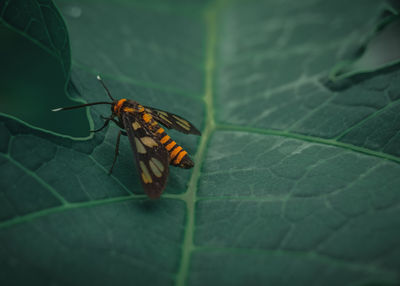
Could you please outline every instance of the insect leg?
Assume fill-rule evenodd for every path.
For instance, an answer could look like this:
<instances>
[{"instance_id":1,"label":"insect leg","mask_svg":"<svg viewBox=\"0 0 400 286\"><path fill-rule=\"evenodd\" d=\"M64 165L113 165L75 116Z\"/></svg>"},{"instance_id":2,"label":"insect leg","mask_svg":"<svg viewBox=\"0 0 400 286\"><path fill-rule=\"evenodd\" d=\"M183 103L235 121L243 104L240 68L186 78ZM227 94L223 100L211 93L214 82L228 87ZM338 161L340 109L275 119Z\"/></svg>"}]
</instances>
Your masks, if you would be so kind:
<instances>
[{"instance_id":1,"label":"insect leg","mask_svg":"<svg viewBox=\"0 0 400 286\"><path fill-rule=\"evenodd\" d=\"M120 137L122 132L120 130L117 136L117 139L116 144L115 153L112 165L109 171L109 175L111 174L114 166L116 162L119 152Z\"/></svg>"},{"instance_id":2,"label":"insect leg","mask_svg":"<svg viewBox=\"0 0 400 286\"><path fill-rule=\"evenodd\" d=\"M117 120L113 117L108 118L112 121L118 126L123 129L124 129L124 125L123 124L120 120ZM126 135L126 132L125 131L121 131L122 133L122 135ZM107 118L106 118L104 119L109 119Z\"/></svg>"},{"instance_id":3,"label":"insect leg","mask_svg":"<svg viewBox=\"0 0 400 286\"><path fill-rule=\"evenodd\" d=\"M90 130L90 132L96 132L100 131L106 127L109 123L111 121L112 121L116 124L121 127L121 123L113 118L114 117L107 117L101 116L102 119L105 119L105 121L102 127L95 130Z\"/></svg>"},{"instance_id":4,"label":"insect leg","mask_svg":"<svg viewBox=\"0 0 400 286\"><path fill-rule=\"evenodd\" d=\"M117 158L119 154L119 150L120 138L121 135L127 136L127 133L124 131L122 131L120 130L117 136L116 146L115 153L115 154L112 165L109 171L109 174L111 174L114 166L116 162Z\"/></svg>"},{"instance_id":5,"label":"insect leg","mask_svg":"<svg viewBox=\"0 0 400 286\"><path fill-rule=\"evenodd\" d=\"M103 119L106 119L102 127L94 130L88 130L91 132L97 132L103 130L109 123L111 119L112 121L112 118L106 118L102 116Z\"/></svg>"}]
</instances>

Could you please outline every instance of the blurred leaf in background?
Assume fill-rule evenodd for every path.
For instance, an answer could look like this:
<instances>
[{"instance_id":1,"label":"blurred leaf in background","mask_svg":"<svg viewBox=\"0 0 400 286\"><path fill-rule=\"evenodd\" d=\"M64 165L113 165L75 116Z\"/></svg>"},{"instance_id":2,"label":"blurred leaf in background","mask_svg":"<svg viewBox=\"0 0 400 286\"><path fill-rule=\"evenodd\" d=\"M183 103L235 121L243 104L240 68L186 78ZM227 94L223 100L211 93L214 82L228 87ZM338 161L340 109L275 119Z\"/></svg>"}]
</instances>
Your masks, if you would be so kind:
<instances>
[{"instance_id":1,"label":"blurred leaf in background","mask_svg":"<svg viewBox=\"0 0 400 286\"><path fill-rule=\"evenodd\" d=\"M365 73L363 69L341 74L346 83L338 88L329 83L340 62L350 59L355 63L368 53L353 53L370 47L366 38L376 31L388 6L380 1L288 1L164 1L24 0L0 0L0 103L0 285L267 285L398 285L400 281L400 192L400 74L396 56L384 65L379 63ZM202 130L202 137L186 136L170 130L170 135L192 154L196 165L190 170L172 168L167 188L161 200L150 202L143 193L128 141L122 138L119 158L111 176L106 174L112 162L117 129L114 125L89 137L88 129L102 125L101 115L109 115L109 106L94 106L86 110L50 113L52 107L107 100L104 91L95 78L100 73L115 98L131 98L143 104L167 110L187 118ZM373 52L387 52L383 46Z\"/></svg>"},{"instance_id":2,"label":"blurred leaf in background","mask_svg":"<svg viewBox=\"0 0 400 286\"><path fill-rule=\"evenodd\" d=\"M400 1L389 1L379 16L374 28L367 34L363 44L359 45L353 55L343 61L338 62L332 70L326 85L333 89L342 89L350 86L356 82L364 80L373 77L384 70L389 71L393 71L397 69L400 62Z\"/></svg>"},{"instance_id":3,"label":"blurred leaf in background","mask_svg":"<svg viewBox=\"0 0 400 286\"><path fill-rule=\"evenodd\" d=\"M0 107L0 112L11 115L28 124L51 131L71 135L77 137L84 137L89 135L87 131L89 127L84 110L73 111L62 119L49 111L57 105L70 105L75 104L65 95L70 69L70 50L67 30L62 18L54 5L50 0L38 1L12 0L14 1L0 1L0 9L1 13L0 30L1 43L0 48L0 84L1 88Z\"/></svg>"}]
</instances>

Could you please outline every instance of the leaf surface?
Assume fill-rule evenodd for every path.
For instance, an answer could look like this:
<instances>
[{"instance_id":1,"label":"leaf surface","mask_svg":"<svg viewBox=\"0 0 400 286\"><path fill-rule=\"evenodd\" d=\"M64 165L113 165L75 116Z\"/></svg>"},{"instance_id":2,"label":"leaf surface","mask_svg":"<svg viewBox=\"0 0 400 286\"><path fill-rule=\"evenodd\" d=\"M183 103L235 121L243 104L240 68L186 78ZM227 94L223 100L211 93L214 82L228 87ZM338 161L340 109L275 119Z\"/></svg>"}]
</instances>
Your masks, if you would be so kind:
<instances>
[{"instance_id":1,"label":"leaf surface","mask_svg":"<svg viewBox=\"0 0 400 286\"><path fill-rule=\"evenodd\" d=\"M143 193L129 143L122 139L118 161L111 176L106 174L112 162L117 129L114 125L85 140L68 138L34 129L12 118L2 115L0 125L0 284L75 285L95 284L100 285L313 285L395 285L399 283L400 231L399 207L400 173L400 71L395 68L365 79L339 91L331 91L321 80L373 23L382 4L375 1L287 1L223 1L219 2L151 1L146 3L131 1L75 1L59 0L55 2L66 19L72 49L71 94L88 102L107 100L104 91L95 76L100 73L115 98L127 98L181 115L203 130L201 137L183 135L173 131L168 133L193 156L196 166L190 170L172 168L167 188L161 200L149 201ZM102 125L99 115L109 115L109 106L92 106L89 111L95 127Z\"/></svg>"}]
</instances>

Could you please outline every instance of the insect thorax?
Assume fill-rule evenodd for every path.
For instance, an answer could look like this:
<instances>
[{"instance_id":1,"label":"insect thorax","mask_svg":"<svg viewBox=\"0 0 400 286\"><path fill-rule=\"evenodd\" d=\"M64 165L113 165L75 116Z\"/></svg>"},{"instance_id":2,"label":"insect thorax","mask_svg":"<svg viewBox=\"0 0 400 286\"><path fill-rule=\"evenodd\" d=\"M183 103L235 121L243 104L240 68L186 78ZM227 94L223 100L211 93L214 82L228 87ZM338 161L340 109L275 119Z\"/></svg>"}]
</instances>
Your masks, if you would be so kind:
<instances>
[{"instance_id":1,"label":"insect thorax","mask_svg":"<svg viewBox=\"0 0 400 286\"><path fill-rule=\"evenodd\" d=\"M120 99L120 100L114 102L112 106L112 111L116 116L121 117L122 113L131 113L142 112L144 111L144 107L139 104L138 102L131 100L124 99Z\"/></svg>"}]
</instances>

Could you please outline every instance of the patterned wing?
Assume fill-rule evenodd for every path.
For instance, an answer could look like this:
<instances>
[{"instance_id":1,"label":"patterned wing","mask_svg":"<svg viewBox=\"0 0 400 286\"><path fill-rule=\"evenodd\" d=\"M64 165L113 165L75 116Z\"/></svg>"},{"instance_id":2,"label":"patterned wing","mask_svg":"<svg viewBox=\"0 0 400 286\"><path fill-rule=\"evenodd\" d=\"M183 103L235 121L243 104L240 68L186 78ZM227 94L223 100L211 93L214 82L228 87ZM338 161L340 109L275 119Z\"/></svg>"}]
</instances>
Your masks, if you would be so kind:
<instances>
[{"instance_id":1,"label":"patterned wing","mask_svg":"<svg viewBox=\"0 0 400 286\"><path fill-rule=\"evenodd\" d=\"M162 110L156 109L149 107L145 107L147 112L151 114L155 120L165 126L166 128L171 129L175 129L181 132L186 134L190 134L201 135L200 131L192 124L190 122L175 114L170 113Z\"/></svg>"},{"instance_id":2,"label":"patterned wing","mask_svg":"<svg viewBox=\"0 0 400 286\"><path fill-rule=\"evenodd\" d=\"M168 152L159 140L153 133L149 131L145 123L137 113L128 112L124 112L121 116L126 131L133 151L135 155L137 166L142 183L147 195L151 198L159 198L166 185L166 183L169 171L169 156Z\"/></svg>"}]
</instances>

